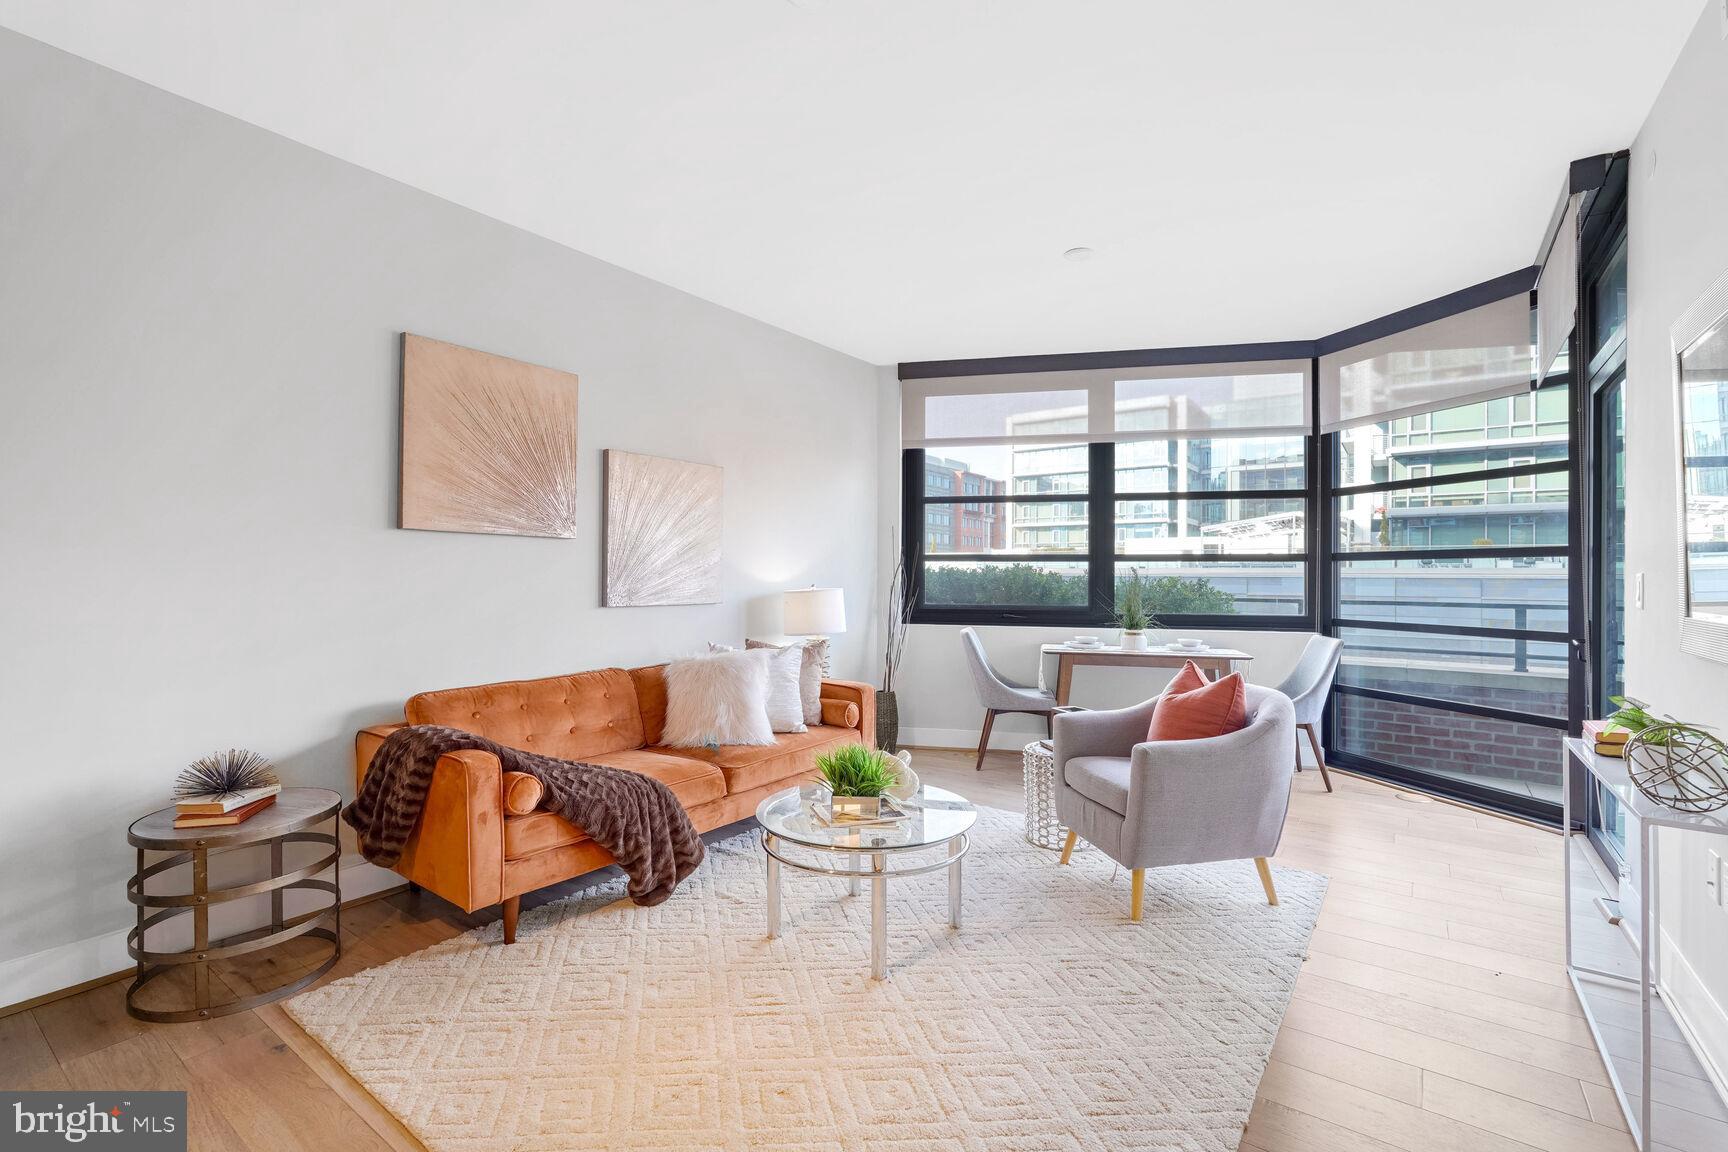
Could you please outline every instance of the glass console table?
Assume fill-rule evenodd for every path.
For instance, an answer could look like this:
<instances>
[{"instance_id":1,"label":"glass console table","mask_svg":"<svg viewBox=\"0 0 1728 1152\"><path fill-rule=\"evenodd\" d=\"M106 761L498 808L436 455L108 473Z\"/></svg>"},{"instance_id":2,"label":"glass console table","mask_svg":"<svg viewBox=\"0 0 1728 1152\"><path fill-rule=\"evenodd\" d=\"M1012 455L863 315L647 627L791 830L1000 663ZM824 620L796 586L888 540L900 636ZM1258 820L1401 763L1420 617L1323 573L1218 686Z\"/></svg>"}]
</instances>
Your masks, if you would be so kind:
<instances>
[{"instance_id":1,"label":"glass console table","mask_svg":"<svg viewBox=\"0 0 1728 1152\"><path fill-rule=\"evenodd\" d=\"M1597 755L1587 741L1570 737L1564 741L1564 827L1569 831L1576 816L1574 790L1615 804L1624 823L1628 867L1617 881L1609 870L1593 866L1587 837L1568 835L1565 856L1565 960L1568 973L1638 1149L1685 1152L1728 1149L1728 1103L1698 1053L1698 1045L1682 1015L1670 1009L1663 970L1658 847L1667 829L1681 829L1724 837L1723 854L1728 857L1728 810L1698 814L1676 811L1649 800L1631 783L1624 760Z\"/></svg>"}]
</instances>

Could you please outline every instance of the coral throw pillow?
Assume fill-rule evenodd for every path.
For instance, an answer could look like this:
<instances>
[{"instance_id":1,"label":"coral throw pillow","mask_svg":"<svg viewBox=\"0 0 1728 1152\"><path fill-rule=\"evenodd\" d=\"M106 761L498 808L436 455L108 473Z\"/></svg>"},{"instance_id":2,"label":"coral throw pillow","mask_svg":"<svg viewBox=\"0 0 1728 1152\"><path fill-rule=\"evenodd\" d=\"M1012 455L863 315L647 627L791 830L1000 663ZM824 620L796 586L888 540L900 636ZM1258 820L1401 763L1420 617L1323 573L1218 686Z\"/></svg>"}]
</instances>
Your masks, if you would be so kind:
<instances>
[{"instance_id":1,"label":"coral throw pillow","mask_svg":"<svg viewBox=\"0 0 1728 1152\"><path fill-rule=\"evenodd\" d=\"M1192 660L1188 659L1166 687L1165 694L1190 692L1201 688L1210 682Z\"/></svg>"},{"instance_id":2,"label":"coral throw pillow","mask_svg":"<svg viewBox=\"0 0 1728 1152\"><path fill-rule=\"evenodd\" d=\"M1187 691L1166 691L1156 703L1147 734L1148 741L1206 739L1236 731L1246 726L1245 683L1240 673L1232 673L1220 679Z\"/></svg>"}]
</instances>

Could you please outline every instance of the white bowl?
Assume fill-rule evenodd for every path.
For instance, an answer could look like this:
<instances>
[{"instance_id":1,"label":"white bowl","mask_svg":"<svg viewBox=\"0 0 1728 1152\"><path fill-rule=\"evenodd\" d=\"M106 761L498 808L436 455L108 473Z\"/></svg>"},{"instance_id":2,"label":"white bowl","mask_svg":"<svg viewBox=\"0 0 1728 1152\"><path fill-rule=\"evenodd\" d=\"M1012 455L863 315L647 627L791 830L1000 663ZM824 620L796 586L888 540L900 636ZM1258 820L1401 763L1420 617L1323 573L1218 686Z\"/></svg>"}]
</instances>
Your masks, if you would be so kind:
<instances>
[{"instance_id":1,"label":"white bowl","mask_svg":"<svg viewBox=\"0 0 1728 1152\"><path fill-rule=\"evenodd\" d=\"M1206 646L1204 641L1200 639L1186 638L1178 638L1175 642L1178 647L1192 650L1202 648Z\"/></svg>"},{"instance_id":2,"label":"white bowl","mask_svg":"<svg viewBox=\"0 0 1728 1152\"><path fill-rule=\"evenodd\" d=\"M1099 638L1096 636L1075 636L1069 643L1082 646L1092 646L1099 644Z\"/></svg>"}]
</instances>

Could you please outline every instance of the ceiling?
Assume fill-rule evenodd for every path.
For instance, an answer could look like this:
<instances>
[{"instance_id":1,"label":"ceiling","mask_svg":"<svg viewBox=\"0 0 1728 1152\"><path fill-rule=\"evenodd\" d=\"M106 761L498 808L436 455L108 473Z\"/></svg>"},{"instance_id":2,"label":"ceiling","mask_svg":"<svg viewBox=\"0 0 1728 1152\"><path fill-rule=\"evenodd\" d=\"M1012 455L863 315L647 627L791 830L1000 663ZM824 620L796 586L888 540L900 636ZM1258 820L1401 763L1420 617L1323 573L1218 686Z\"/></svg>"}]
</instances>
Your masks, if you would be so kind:
<instances>
[{"instance_id":1,"label":"ceiling","mask_svg":"<svg viewBox=\"0 0 1728 1152\"><path fill-rule=\"evenodd\" d=\"M1041 0L369 0L0 0L0 24L424 190L872 362L1310 338L1530 264L1571 158L1628 146L1702 8L1701 0L1455 0L1425 4L1361 0ZM1084 263L1062 257L1077 245L1096 250Z\"/></svg>"}]
</instances>

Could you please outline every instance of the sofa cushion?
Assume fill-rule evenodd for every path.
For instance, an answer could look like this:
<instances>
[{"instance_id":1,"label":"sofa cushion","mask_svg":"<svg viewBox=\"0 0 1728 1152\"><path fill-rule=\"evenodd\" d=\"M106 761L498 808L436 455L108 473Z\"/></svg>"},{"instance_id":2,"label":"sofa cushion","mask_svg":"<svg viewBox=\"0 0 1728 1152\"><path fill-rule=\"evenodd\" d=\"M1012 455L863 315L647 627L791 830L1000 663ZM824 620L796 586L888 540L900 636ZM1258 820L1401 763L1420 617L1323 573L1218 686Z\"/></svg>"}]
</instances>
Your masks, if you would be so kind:
<instances>
[{"instance_id":1,"label":"sofa cushion","mask_svg":"<svg viewBox=\"0 0 1728 1152\"><path fill-rule=\"evenodd\" d=\"M1067 785L1083 796L1116 813L1125 814L1128 808L1128 792L1132 761L1125 757L1091 756L1072 758L1065 763L1064 775Z\"/></svg>"},{"instance_id":2,"label":"sofa cushion","mask_svg":"<svg viewBox=\"0 0 1728 1152\"><path fill-rule=\"evenodd\" d=\"M714 765L680 756L651 750L634 749L586 758L586 762L637 772L664 782L686 809L720 798L726 793L722 774ZM507 817L504 823L504 854L506 859L514 859L588 839L586 831L547 811L537 811L529 815Z\"/></svg>"},{"instance_id":3,"label":"sofa cushion","mask_svg":"<svg viewBox=\"0 0 1728 1152\"><path fill-rule=\"evenodd\" d=\"M734 794L776 782L809 779L815 776L814 757L824 749L858 741L858 730L819 725L810 727L805 732L779 734L772 745L724 745L717 748L679 749L679 754L708 762L716 766L724 776L727 794Z\"/></svg>"},{"instance_id":4,"label":"sofa cushion","mask_svg":"<svg viewBox=\"0 0 1728 1152\"><path fill-rule=\"evenodd\" d=\"M651 749L631 749L589 757L584 762L636 772L664 782L687 810L724 796L726 792L724 778L714 765L686 755L681 750L674 752Z\"/></svg>"},{"instance_id":5,"label":"sofa cushion","mask_svg":"<svg viewBox=\"0 0 1728 1152\"><path fill-rule=\"evenodd\" d=\"M406 703L406 719L411 724L435 724L473 732L510 747L562 759L578 760L643 746L643 726L637 705L635 684L627 671L615 668L536 680L506 682L418 694Z\"/></svg>"},{"instance_id":6,"label":"sofa cushion","mask_svg":"<svg viewBox=\"0 0 1728 1152\"><path fill-rule=\"evenodd\" d=\"M659 745L662 739L667 705L667 692L665 678L665 663L629 669L629 674L635 687L643 731L643 744L648 746Z\"/></svg>"}]
</instances>

